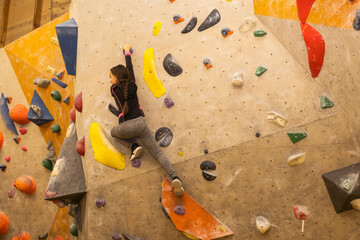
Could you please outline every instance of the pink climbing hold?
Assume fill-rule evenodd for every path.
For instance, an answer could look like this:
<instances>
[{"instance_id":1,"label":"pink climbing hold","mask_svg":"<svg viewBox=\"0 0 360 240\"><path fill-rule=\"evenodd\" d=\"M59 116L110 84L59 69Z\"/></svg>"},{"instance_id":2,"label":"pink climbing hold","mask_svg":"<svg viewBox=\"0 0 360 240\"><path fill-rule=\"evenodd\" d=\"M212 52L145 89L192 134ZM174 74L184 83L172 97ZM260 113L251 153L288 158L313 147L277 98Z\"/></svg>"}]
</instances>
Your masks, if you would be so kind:
<instances>
[{"instance_id":1,"label":"pink climbing hold","mask_svg":"<svg viewBox=\"0 0 360 240\"><path fill-rule=\"evenodd\" d=\"M19 130L22 135L25 135L27 132L28 131L24 128L20 127Z\"/></svg>"},{"instance_id":2,"label":"pink climbing hold","mask_svg":"<svg viewBox=\"0 0 360 240\"><path fill-rule=\"evenodd\" d=\"M74 102L75 109L79 112L82 112L82 92L79 92L76 96Z\"/></svg>"},{"instance_id":3,"label":"pink climbing hold","mask_svg":"<svg viewBox=\"0 0 360 240\"><path fill-rule=\"evenodd\" d=\"M10 162L11 158L12 157L8 156L6 158L5 156L5 161L8 162Z\"/></svg>"},{"instance_id":4,"label":"pink climbing hold","mask_svg":"<svg viewBox=\"0 0 360 240\"><path fill-rule=\"evenodd\" d=\"M84 156L85 152L85 138L84 136L82 137L77 141L76 146L76 150L79 155Z\"/></svg>"},{"instance_id":5,"label":"pink climbing hold","mask_svg":"<svg viewBox=\"0 0 360 240\"><path fill-rule=\"evenodd\" d=\"M27 147L25 146L21 146L21 149L26 152L27 151Z\"/></svg>"},{"instance_id":6,"label":"pink climbing hold","mask_svg":"<svg viewBox=\"0 0 360 240\"><path fill-rule=\"evenodd\" d=\"M73 108L69 111L71 112L69 113L71 121L75 123L76 121L76 112L75 108Z\"/></svg>"},{"instance_id":7,"label":"pink climbing hold","mask_svg":"<svg viewBox=\"0 0 360 240\"><path fill-rule=\"evenodd\" d=\"M58 194L58 192L53 192L51 191L47 188L46 187L45 194L46 198L52 198Z\"/></svg>"},{"instance_id":8,"label":"pink climbing hold","mask_svg":"<svg viewBox=\"0 0 360 240\"><path fill-rule=\"evenodd\" d=\"M15 194L15 188L11 188L8 192L8 197L10 198L14 198Z\"/></svg>"}]
</instances>

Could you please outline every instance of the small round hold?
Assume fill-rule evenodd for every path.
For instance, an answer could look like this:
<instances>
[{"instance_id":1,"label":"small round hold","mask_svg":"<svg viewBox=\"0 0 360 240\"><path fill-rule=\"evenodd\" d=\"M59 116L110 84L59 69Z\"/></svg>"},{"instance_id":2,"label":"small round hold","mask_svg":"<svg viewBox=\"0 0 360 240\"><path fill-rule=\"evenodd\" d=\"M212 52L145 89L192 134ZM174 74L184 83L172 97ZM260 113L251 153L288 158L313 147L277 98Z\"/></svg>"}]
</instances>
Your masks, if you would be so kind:
<instances>
[{"instance_id":1,"label":"small round hold","mask_svg":"<svg viewBox=\"0 0 360 240\"><path fill-rule=\"evenodd\" d=\"M138 158L134 158L136 159L131 160L131 163L133 167L139 168L140 167L142 163L141 162Z\"/></svg>"},{"instance_id":2,"label":"small round hold","mask_svg":"<svg viewBox=\"0 0 360 240\"><path fill-rule=\"evenodd\" d=\"M207 150L206 148L204 151L204 154L208 154L209 152L208 148Z\"/></svg>"},{"instance_id":3,"label":"small round hold","mask_svg":"<svg viewBox=\"0 0 360 240\"><path fill-rule=\"evenodd\" d=\"M255 135L256 137L260 137L262 135L260 133L256 133Z\"/></svg>"},{"instance_id":4,"label":"small round hold","mask_svg":"<svg viewBox=\"0 0 360 240\"><path fill-rule=\"evenodd\" d=\"M70 227L70 233L74 236L78 237L78 227L74 224L73 223Z\"/></svg>"},{"instance_id":5,"label":"small round hold","mask_svg":"<svg viewBox=\"0 0 360 240\"><path fill-rule=\"evenodd\" d=\"M232 34L233 34L233 32L230 28L226 27L224 28L222 28L221 31L222 36L225 38Z\"/></svg>"},{"instance_id":6,"label":"small round hold","mask_svg":"<svg viewBox=\"0 0 360 240\"><path fill-rule=\"evenodd\" d=\"M99 208L103 207L107 204L106 203L105 199L100 198L96 200L96 206Z\"/></svg>"},{"instance_id":7,"label":"small round hold","mask_svg":"<svg viewBox=\"0 0 360 240\"><path fill-rule=\"evenodd\" d=\"M175 206L173 210L175 214L176 213L178 215L184 215L185 213L185 208L182 206L179 205Z\"/></svg>"},{"instance_id":8,"label":"small round hold","mask_svg":"<svg viewBox=\"0 0 360 240\"><path fill-rule=\"evenodd\" d=\"M206 160L207 161L203 161L200 166L200 169L203 170L216 170L216 164L214 162Z\"/></svg>"},{"instance_id":9,"label":"small round hold","mask_svg":"<svg viewBox=\"0 0 360 240\"><path fill-rule=\"evenodd\" d=\"M206 58L203 60L203 64L205 65L209 65L211 63L210 59Z\"/></svg>"},{"instance_id":10,"label":"small round hold","mask_svg":"<svg viewBox=\"0 0 360 240\"><path fill-rule=\"evenodd\" d=\"M203 178L208 181L212 181L216 179L217 176L212 172L203 170L202 173Z\"/></svg>"}]
</instances>

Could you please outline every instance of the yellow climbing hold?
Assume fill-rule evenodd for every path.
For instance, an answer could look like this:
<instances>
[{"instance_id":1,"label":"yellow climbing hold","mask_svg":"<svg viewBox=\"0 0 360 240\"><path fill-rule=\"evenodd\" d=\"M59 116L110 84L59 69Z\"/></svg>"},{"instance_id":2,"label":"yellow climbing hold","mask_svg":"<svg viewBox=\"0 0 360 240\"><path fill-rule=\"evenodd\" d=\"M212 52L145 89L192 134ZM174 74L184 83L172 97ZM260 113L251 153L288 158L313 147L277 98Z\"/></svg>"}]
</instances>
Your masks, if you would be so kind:
<instances>
[{"instance_id":1,"label":"yellow climbing hold","mask_svg":"<svg viewBox=\"0 0 360 240\"><path fill-rule=\"evenodd\" d=\"M219 229L224 232L226 232L226 230L225 226L221 225L219 225Z\"/></svg>"},{"instance_id":2,"label":"yellow climbing hold","mask_svg":"<svg viewBox=\"0 0 360 240\"><path fill-rule=\"evenodd\" d=\"M56 37L52 37L51 39L51 43L56 44L54 45L59 46L59 42L57 38Z\"/></svg>"},{"instance_id":3,"label":"yellow climbing hold","mask_svg":"<svg viewBox=\"0 0 360 240\"><path fill-rule=\"evenodd\" d=\"M157 36L159 33L161 29L162 25L163 24L159 21L156 21L156 22L153 28L153 36Z\"/></svg>"},{"instance_id":4,"label":"yellow climbing hold","mask_svg":"<svg viewBox=\"0 0 360 240\"><path fill-rule=\"evenodd\" d=\"M157 74L155 63L154 53L153 48L150 48L145 50L144 56L143 73L143 77L146 83L151 91L155 97L160 98L164 93L165 95L166 91L159 78Z\"/></svg>"},{"instance_id":5,"label":"yellow climbing hold","mask_svg":"<svg viewBox=\"0 0 360 240\"><path fill-rule=\"evenodd\" d=\"M106 136L103 129L101 125L97 123L92 123L90 127L90 139L92 147L94 152L94 156L95 160L107 166L120 170L124 169L125 165L125 158L124 154L119 151L114 147Z\"/></svg>"},{"instance_id":6,"label":"yellow climbing hold","mask_svg":"<svg viewBox=\"0 0 360 240\"><path fill-rule=\"evenodd\" d=\"M184 232L183 233L184 235L190 239L196 240L200 239Z\"/></svg>"},{"instance_id":7,"label":"yellow climbing hold","mask_svg":"<svg viewBox=\"0 0 360 240\"><path fill-rule=\"evenodd\" d=\"M180 156L184 156L184 153L182 152L178 152L179 157Z\"/></svg>"}]
</instances>

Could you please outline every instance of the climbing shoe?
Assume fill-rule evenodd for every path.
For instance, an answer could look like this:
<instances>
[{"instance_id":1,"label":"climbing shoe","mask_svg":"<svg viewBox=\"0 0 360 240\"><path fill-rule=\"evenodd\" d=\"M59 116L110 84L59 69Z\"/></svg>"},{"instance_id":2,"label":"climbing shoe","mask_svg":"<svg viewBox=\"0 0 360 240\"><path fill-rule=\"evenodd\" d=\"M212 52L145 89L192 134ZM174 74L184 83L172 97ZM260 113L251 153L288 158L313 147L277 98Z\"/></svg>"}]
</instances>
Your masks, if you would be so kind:
<instances>
[{"instance_id":1,"label":"climbing shoe","mask_svg":"<svg viewBox=\"0 0 360 240\"><path fill-rule=\"evenodd\" d=\"M180 197L184 195L184 188L182 187L182 183L179 178L175 177L172 182L172 184L174 187L174 191L175 195Z\"/></svg>"},{"instance_id":2,"label":"climbing shoe","mask_svg":"<svg viewBox=\"0 0 360 240\"><path fill-rule=\"evenodd\" d=\"M130 158L130 160L132 160L139 157L141 155L143 148L139 145L136 143L134 143L131 147L132 152Z\"/></svg>"}]
</instances>

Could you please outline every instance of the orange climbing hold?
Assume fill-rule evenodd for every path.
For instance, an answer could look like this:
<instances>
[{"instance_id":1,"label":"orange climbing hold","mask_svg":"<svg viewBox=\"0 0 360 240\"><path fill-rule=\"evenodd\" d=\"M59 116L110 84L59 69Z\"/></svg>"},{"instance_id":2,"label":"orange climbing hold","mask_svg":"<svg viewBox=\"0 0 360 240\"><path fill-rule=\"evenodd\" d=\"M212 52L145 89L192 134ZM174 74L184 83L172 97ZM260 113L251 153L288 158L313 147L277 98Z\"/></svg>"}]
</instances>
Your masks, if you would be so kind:
<instances>
[{"instance_id":1,"label":"orange climbing hold","mask_svg":"<svg viewBox=\"0 0 360 240\"><path fill-rule=\"evenodd\" d=\"M28 108L21 104L17 104L12 108L10 109L9 114L11 119L15 122L19 124L25 124L31 121L27 119L28 112Z\"/></svg>"},{"instance_id":2,"label":"orange climbing hold","mask_svg":"<svg viewBox=\"0 0 360 240\"><path fill-rule=\"evenodd\" d=\"M36 188L36 184L34 180L31 176L24 175L19 177L18 177L15 182L14 186L20 191L25 193L31 195L35 192Z\"/></svg>"},{"instance_id":3,"label":"orange climbing hold","mask_svg":"<svg viewBox=\"0 0 360 240\"><path fill-rule=\"evenodd\" d=\"M235 234L231 230L213 216L205 209L196 202L191 196L186 193L181 197L176 196L174 192L174 188L168 179L164 176L163 181L162 200L162 204L171 219L178 230L182 231L185 235L195 237L194 239L201 239L206 240L215 239ZM174 211L175 206L183 206L185 209L185 215L177 215Z\"/></svg>"},{"instance_id":4,"label":"orange climbing hold","mask_svg":"<svg viewBox=\"0 0 360 240\"><path fill-rule=\"evenodd\" d=\"M9 222L7 215L4 212L0 211L0 236L3 235L4 235L8 232Z\"/></svg>"},{"instance_id":5,"label":"orange climbing hold","mask_svg":"<svg viewBox=\"0 0 360 240\"><path fill-rule=\"evenodd\" d=\"M0 150L1 150L3 143L3 135L0 131Z\"/></svg>"},{"instance_id":6,"label":"orange climbing hold","mask_svg":"<svg viewBox=\"0 0 360 240\"><path fill-rule=\"evenodd\" d=\"M16 236L11 239L13 240L31 240L30 235L25 231L22 232Z\"/></svg>"}]
</instances>

